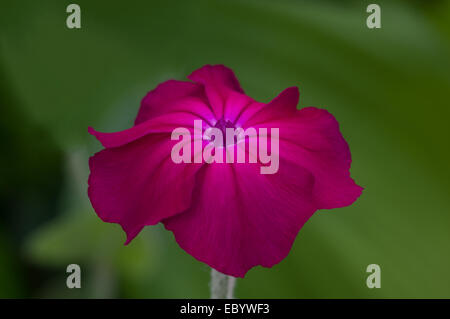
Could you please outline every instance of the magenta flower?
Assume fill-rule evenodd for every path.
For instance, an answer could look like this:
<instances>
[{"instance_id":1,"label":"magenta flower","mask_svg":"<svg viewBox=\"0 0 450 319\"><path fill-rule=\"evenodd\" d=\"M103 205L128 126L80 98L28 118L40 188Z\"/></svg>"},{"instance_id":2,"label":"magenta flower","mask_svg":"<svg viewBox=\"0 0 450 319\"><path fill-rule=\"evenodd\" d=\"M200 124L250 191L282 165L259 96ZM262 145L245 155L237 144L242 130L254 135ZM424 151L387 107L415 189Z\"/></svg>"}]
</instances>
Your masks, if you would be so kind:
<instances>
[{"instance_id":1,"label":"magenta flower","mask_svg":"<svg viewBox=\"0 0 450 319\"><path fill-rule=\"evenodd\" d=\"M223 273L241 278L254 266L272 267L287 256L300 229L317 209L330 209L350 205L360 196L362 188L355 184L349 173L351 158L349 147L340 132L338 122L326 110L310 107L297 110L299 95L298 88L287 88L268 104L260 103L245 95L232 70L220 65L207 65L195 71L188 78L193 82L170 80L163 83L145 96L133 127L120 132L102 133L88 129L106 148L90 158L89 197L96 212L103 221L120 224L127 235L126 245L146 226L162 222L168 230L172 231L180 247L200 261ZM194 120L202 120L203 130L213 126L225 132L227 128L279 129L279 167L274 174L261 174L260 168L266 166L258 157L255 163L202 163L192 161L176 163L171 158L172 148L180 141L172 140L171 135L175 128L183 127L194 133ZM226 149L237 148L237 144L225 142ZM206 148L207 142L201 141L201 152ZM247 145L254 136L249 136L243 145ZM247 152L248 159L253 155Z\"/></svg>"}]
</instances>

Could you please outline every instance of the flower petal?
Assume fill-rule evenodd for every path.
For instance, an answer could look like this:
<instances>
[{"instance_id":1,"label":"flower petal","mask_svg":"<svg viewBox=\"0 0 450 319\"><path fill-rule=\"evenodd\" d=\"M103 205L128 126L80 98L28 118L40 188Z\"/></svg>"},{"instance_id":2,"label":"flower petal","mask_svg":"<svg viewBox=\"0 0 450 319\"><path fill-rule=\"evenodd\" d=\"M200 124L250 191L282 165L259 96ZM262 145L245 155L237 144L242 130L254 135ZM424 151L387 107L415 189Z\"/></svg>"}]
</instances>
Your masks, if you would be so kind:
<instances>
[{"instance_id":1,"label":"flower petal","mask_svg":"<svg viewBox=\"0 0 450 319\"><path fill-rule=\"evenodd\" d=\"M241 119L246 127L257 125L269 121L273 121L279 119L288 118L296 112L296 108L299 100L299 91L297 87L289 87L281 92L280 94L269 103L265 105L258 110L252 114L249 114L246 119Z\"/></svg>"},{"instance_id":2,"label":"flower petal","mask_svg":"<svg viewBox=\"0 0 450 319\"><path fill-rule=\"evenodd\" d=\"M304 169L286 162L281 164L277 174L269 175L260 175L259 165L235 164L216 164L206 165L198 172L191 207L182 214L163 220L165 227L173 232L178 243L183 249L200 261L204 262L223 273L237 277L243 277L249 269L257 265L270 267L278 263L287 256L299 230L315 211L312 193L313 179L310 173Z\"/></svg>"},{"instance_id":3,"label":"flower petal","mask_svg":"<svg viewBox=\"0 0 450 319\"><path fill-rule=\"evenodd\" d=\"M181 212L190 207L195 175L201 164L175 164L170 157L172 145L169 134L150 134L131 143L119 147L102 150L90 158L89 164L90 168L88 195L97 214L104 222L119 223L127 234L127 244L135 237L145 225L154 225L163 219Z\"/></svg>"},{"instance_id":4,"label":"flower petal","mask_svg":"<svg viewBox=\"0 0 450 319\"><path fill-rule=\"evenodd\" d=\"M171 112L178 111L189 111L193 113L207 115L212 112L208 108L203 86L199 84L185 81L170 80L160 84L153 90L147 93L147 95L142 99L139 111L135 121L135 125L139 124L157 116ZM186 100L190 107L184 106ZM189 103L192 100L196 101L200 103Z\"/></svg>"},{"instance_id":5,"label":"flower petal","mask_svg":"<svg viewBox=\"0 0 450 319\"><path fill-rule=\"evenodd\" d=\"M253 108L255 104L259 104L249 97L244 94L233 91L231 91L226 98L223 118L235 124L245 111ZM261 104L263 103L258 103Z\"/></svg>"},{"instance_id":6,"label":"flower petal","mask_svg":"<svg viewBox=\"0 0 450 319\"><path fill-rule=\"evenodd\" d=\"M350 176L351 154L348 146L339 129L339 124L333 116L325 110L313 107L309 107L296 111L294 115L281 119L276 119L257 125L268 128L276 127L280 128L280 157L290 162L308 169L314 176L315 181L314 188L314 194L319 209L329 209L351 205L361 194L363 188L357 185Z\"/></svg>"},{"instance_id":7,"label":"flower petal","mask_svg":"<svg viewBox=\"0 0 450 319\"><path fill-rule=\"evenodd\" d=\"M213 119L207 119L207 117L186 111L180 110L153 117L143 122L123 131L107 133L99 132L90 127L88 128L88 132L96 137L102 144L106 148L118 147L131 142L150 133L171 133L175 128L182 127L189 129L193 128L194 122L196 120L203 120L203 126L209 125ZM179 102L183 108L191 108L201 107L202 102L194 99L187 99ZM202 105L206 107L205 104Z\"/></svg>"},{"instance_id":8,"label":"flower petal","mask_svg":"<svg viewBox=\"0 0 450 319\"><path fill-rule=\"evenodd\" d=\"M228 95L233 91L240 93L244 93L239 83L232 70L222 65L205 65L188 76L189 79L204 86L206 95L208 99L217 120L223 118L225 111L225 106Z\"/></svg>"}]
</instances>

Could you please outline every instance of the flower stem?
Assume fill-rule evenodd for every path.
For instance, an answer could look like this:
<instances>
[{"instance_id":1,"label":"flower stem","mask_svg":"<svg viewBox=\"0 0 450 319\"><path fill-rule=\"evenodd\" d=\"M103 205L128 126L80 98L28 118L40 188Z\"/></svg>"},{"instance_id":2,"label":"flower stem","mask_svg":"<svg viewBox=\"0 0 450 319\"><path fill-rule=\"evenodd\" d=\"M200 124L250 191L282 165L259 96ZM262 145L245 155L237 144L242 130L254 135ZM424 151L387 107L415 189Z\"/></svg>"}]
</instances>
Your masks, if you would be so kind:
<instances>
[{"instance_id":1,"label":"flower stem","mask_svg":"<svg viewBox=\"0 0 450 319\"><path fill-rule=\"evenodd\" d=\"M236 279L235 277L229 276L215 270L216 269L211 269L211 281L210 285L211 291L211 299L233 299L233 293L235 285Z\"/></svg>"}]
</instances>

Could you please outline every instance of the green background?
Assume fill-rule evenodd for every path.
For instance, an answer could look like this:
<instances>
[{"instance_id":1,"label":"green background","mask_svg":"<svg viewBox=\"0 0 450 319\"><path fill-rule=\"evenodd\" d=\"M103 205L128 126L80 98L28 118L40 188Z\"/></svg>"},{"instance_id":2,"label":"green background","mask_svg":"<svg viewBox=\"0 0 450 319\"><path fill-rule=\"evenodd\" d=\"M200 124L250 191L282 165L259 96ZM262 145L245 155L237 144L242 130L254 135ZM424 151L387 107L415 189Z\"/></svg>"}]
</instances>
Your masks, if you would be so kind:
<instances>
[{"instance_id":1,"label":"green background","mask_svg":"<svg viewBox=\"0 0 450 319\"><path fill-rule=\"evenodd\" d=\"M102 147L87 131L88 125L102 131L117 131L131 126L143 95L168 78L183 79L193 70L205 64L225 64L234 70L247 94L261 101L268 101L289 85L300 87L300 107L315 106L326 108L338 119L353 156L352 177L366 189L356 203L346 208L317 212L301 230L289 256L271 269L256 267L237 282L236 297L245 298L450 298L450 143L449 106L450 78L450 1L376 1L381 7L382 29L371 30L366 27L368 1L275 1L259 0L237 1L106 1L78 0L31 1L0 1L0 210L0 297L73 297L205 298L209 296L209 269L179 248L172 235L160 226L148 227L128 246L123 246L125 235L118 225L102 223L92 210L87 195L88 157ZM82 267L82 288L69 290L66 286L66 266L73 262ZM82 29L66 28L66 7L71 1L81 5ZM381 289L368 289L366 285L366 266L373 263L381 265Z\"/></svg>"}]
</instances>

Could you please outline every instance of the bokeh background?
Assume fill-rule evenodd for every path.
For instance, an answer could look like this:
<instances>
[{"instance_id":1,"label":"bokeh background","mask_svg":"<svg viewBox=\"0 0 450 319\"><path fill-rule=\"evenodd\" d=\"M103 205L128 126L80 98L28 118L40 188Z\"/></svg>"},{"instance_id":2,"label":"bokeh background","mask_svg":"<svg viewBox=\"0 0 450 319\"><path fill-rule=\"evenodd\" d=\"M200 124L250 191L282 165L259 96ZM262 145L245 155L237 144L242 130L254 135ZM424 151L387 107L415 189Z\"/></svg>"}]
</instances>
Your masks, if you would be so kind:
<instances>
[{"instance_id":1,"label":"bokeh background","mask_svg":"<svg viewBox=\"0 0 450 319\"><path fill-rule=\"evenodd\" d=\"M103 131L117 131L131 126L143 96L161 82L171 78L184 79L193 70L205 64L224 64L234 69L246 93L261 101L267 102L287 86L299 86L301 95L299 107L314 106L326 108L335 115L351 148L353 157L352 176L366 191L352 207L317 212L300 232L289 256L273 269L256 267L237 283L236 297L245 298L450 298L450 102L450 1L376 1L381 7L382 29L370 30L366 27L368 1L295 1L277 0L178 1L2 0L0 5L0 211L0 297L105 298L209 298L209 269L179 248L172 235L160 226L148 227L128 246L123 246L125 236L119 225L102 223L91 208L87 195L88 158L102 147L87 131L88 125ZM66 286L66 266L73 262L82 267L82 288L69 290ZM71 1L81 5L82 29L66 28L66 7ZM365 283L367 265L372 263L381 265L381 289L368 289Z\"/></svg>"}]
</instances>

